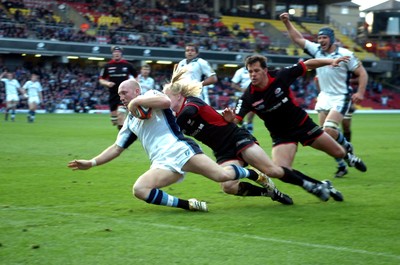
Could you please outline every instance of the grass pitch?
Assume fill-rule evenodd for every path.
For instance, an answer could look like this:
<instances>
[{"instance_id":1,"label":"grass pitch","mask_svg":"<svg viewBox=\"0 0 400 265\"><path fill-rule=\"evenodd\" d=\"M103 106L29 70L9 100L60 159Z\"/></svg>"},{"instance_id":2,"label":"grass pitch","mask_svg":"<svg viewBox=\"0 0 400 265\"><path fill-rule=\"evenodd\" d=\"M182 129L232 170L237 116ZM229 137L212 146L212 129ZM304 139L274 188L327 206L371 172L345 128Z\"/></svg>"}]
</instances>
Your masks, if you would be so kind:
<instances>
[{"instance_id":1,"label":"grass pitch","mask_svg":"<svg viewBox=\"0 0 400 265\"><path fill-rule=\"evenodd\" d=\"M368 170L365 174L350 168L350 174L340 180L332 178L336 166L332 158L308 147L300 147L295 162L296 168L318 179L331 179L333 183L345 196L345 202L321 202L298 187L275 180L280 190L291 195L295 203L292 207L283 205L266 198L237 197L222 193L218 184L198 175L188 174L184 182L163 189L169 193L185 199L194 197L209 202L210 213L202 213L151 205L132 197L131 188L137 177L149 168L149 162L139 142L135 143L117 159L108 164L85 171L72 171L66 167L68 161L77 158L91 158L114 142L117 130L110 125L108 115L74 115L48 114L38 115L35 124L26 123L25 115L19 114L15 123L0 121L0 264L94 264L98 265L141 264L368 264L400 264L400 196L399 192L400 176L397 166L400 155L400 115L356 114L353 119L353 142L356 152L367 164ZM270 142L268 132L257 119L255 134L263 148L270 154ZM208 148L203 149L211 155Z\"/></svg>"}]
</instances>

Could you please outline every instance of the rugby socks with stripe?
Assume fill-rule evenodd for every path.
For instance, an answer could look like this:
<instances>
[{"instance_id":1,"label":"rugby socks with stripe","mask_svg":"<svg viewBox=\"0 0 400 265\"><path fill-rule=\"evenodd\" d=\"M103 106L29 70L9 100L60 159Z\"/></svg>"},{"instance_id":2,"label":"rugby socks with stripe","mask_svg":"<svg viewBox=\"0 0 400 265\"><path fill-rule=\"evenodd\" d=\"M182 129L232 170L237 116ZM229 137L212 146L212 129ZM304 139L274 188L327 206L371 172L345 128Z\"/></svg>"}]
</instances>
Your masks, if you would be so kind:
<instances>
[{"instance_id":1,"label":"rugby socks with stripe","mask_svg":"<svg viewBox=\"0 0 400 265\"><path fill-rule=\"evenodd\" d=\"M249 178L250 180L257 181L258 177L258 173L251 169L247 169L233 164L230 166L232 166L235 172L235 179Z\"/></svg>"},{"instance_id":2,"label":"rugby socks with stripe","mask_svg":"<svg viewBox=\"0 0 400 265\"><path fill-rule=\"evenodd\" d=\"M159 189L152 189L148 197L145 201L150 204L160 205L179 208L185 209L189 210L189 204L187 200L183 200L174 196L170 195L167 193Z\"/></svg>"}]
</instances>

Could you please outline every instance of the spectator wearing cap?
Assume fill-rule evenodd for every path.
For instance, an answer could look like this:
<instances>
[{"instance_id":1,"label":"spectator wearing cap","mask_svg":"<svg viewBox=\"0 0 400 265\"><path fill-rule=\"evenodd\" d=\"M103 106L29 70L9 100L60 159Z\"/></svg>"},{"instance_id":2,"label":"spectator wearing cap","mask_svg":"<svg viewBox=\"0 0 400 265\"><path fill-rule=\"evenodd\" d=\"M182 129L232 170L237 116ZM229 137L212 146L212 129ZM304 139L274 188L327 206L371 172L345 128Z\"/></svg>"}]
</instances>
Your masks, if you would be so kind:
<instances>
[{"instance_id":1,"label":"spectator wearing cap","mask_svg":"<svg viewBox=\"0 0 400 265\"><path fill-rule=\"evenodd\" d=\"M348 153L354 154L352 145L344 136L339 128L345 116L349 111L352 102L358 104L363 100L368 80L368 75L360 60L355 56L353 52L335 44L335 35L333 29L326 27L320 29L317 38L317 43L314 43L304 38L291 22L288 13L284 13L279 16L286 27L292 41L314 58L322 58L335 59L345 56L349 59L340 63L337 67L325 66L316 69L320 91L315 109L317 111L320 124L328 134L346 149ZM343 159L337 159L338 167L335 177L341 177L347 174L347 167ZM358 78L359 82L359 86L357 92L353 93L350 83L350 77Z\"/></svg>"},{"instance_id":2,"label":"spectator wearing cap","mask_svg":"<svg viewBox=\"0 0 400 265\"><path fill-rule=\"evenodd\" d=\"M99 79L99 83L104 87L108 88L109 92L109 103L110 113L112 125L118 126L118 130L122 127L127 113L126 109L120 100L118 93L118 88L120 84L124 81L128 79L132 79L136 78L138 74L133 65L123 58L123 48L119 46L112 46L111 49L112 54L112 58L102 69L100 73Z\"/></svg>"}]
</instances>

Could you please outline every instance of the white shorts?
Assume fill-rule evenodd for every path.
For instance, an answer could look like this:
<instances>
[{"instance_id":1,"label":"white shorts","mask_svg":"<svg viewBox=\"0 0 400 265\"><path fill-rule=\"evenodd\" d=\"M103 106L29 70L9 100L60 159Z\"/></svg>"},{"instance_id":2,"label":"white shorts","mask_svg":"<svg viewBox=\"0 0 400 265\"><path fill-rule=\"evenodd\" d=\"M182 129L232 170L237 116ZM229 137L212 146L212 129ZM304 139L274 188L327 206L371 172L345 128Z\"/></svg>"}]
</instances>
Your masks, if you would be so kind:
<instances>
[{"instance_id":1,"label":"white shorts","mask_svg":"<svg viewBox=\"0 0 400 265\"><path fill-rule=\"evenodd\" d=\"M28 104L40 104L40 98L37 96L32 96L34 97L29 97L28 100Z\"/></svg>"},{"instance_id":2,"label":"white shorts","mask_svg":"<svg viewBox=\"0 0 400 265\"><path fill-rule=\"evenodd\" d=\"M350 95L333 95L322 92L320 92L317 98L317 102L315 106L315 110L318 112L328 112L331 110L333 110L343 114L347 113L351 105L351 102Z\"/></svg>"},{"instance_id":3,"label":"white shorts","mask_svg":"<svg viewBox=\"0 0 400 265\"><path fill-rule=\"evenodd\" d=\"M184 175L185 173L182 168L193 156L199 153L194 150L188 146L183 142L178 142L176 145L177 147L172 148L165 152L154 160L150 168L159 168L168 170Z\"/></svg>"},{"instance_id":4,"label":"white shorts","mask_svg":"<svg viewBox=\"0 0 400 265\"><path fill-rule=\"evenodd\" d=\"M16 94L11 94L6 96L6 101L8 102L12 101L19 102L19 96Z\"/></svg>"}]
</instances>

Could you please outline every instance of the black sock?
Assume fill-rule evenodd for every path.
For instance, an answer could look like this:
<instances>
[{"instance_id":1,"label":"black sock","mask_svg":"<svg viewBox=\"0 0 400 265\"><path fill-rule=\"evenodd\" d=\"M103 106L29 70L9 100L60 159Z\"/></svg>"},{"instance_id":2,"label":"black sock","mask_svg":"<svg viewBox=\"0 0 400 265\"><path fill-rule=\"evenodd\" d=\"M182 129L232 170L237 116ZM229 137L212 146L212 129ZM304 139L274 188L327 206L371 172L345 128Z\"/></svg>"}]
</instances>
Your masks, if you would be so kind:
<instances>
[{"instance_id":1,"label":"black sock","mask_svg":"<svg viewBox=\"0 0 400 265\"><path fill-rule=\"evenodd\" d=\"M239 188L237 194L234 195L237 196L266 196L268 193L266 189L258 186L256 186L247 182L240 182L239 184Z\"/></svg>"},{"instance_id":2,"label":"black sock","mask_svg":"<svg viewBox=\"0 0 400 265\"><path fill-rule=\"evenodd\" d=\"M320 183L322 182L318 180L310 177L306 175L301 172L294 169L293 170L294 174L295 173L304 180L306 180L312 183Z\"/></svg>"},{"instance_id":3,"label":"black sock","mask_svg":"<svg viewBox=\"0 0 400 265\"><path fill-rule=\"evenodd\" d=\"M347 141L350 142L351 142L351 131L349 132L344 132L343 134Z\"/></svg>"},{"instance_id":4,"label":"black sock","mask_svg":"<svg viewBox=\"0 0 400 265\"><path fill-rule=\"evenodd\" d=\"M259 176L257 172L251 169L248 169L248 170L250 174L248 177L248 179L255 181L259 180L258 179L258 175Z\"/></svg>"},{"instance_id":5,"label":"black sock","mask_svg":"<svg viewBox=\"0 0 400 265\"><path fill-rule=\"evenodd\" d=\"M297 174L296 174L295 170L291 171L291 170L285 167L282 167L284 171L284 176L278 179L280 180L287 183L293 184L299 186L303 187L303 178Z\"/></svg>"},{"instance_id":6,"label":"black sock","mask_svg":"<svg viewBox=\"0 0 400 265\"><path fill-rule=\"evenodd\" d=\"M184 200L180 199L178 201L177 207L180 208L184 209L189 210L189 204L188 200Z\"/></svg>"}]
</instances>

